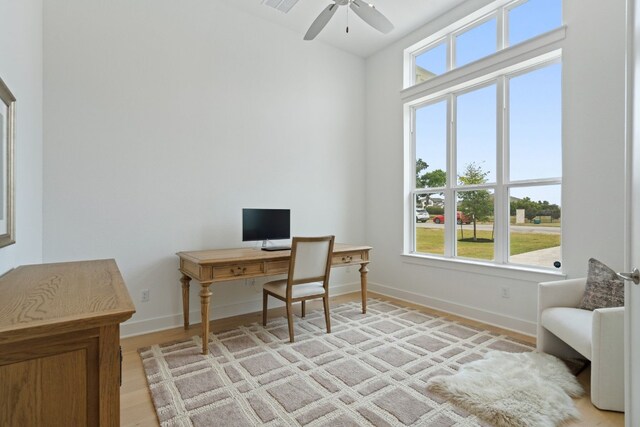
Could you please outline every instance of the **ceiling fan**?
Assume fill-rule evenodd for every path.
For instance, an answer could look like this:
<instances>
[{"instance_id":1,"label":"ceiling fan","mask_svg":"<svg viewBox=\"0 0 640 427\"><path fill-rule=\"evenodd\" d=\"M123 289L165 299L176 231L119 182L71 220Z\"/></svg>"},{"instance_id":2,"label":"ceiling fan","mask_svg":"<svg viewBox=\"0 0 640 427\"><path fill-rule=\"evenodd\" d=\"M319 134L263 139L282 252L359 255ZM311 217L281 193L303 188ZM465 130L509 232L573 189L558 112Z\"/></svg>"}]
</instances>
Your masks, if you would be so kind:
<instances>
[{"instance_id":1,"label":"ceiling fan","mask_svg":"<svg viewBox=\"0 0 640 427\"><path fill-rule=\"evenodd\" d=\"M304 40L313 40L326 25L335 13L339 6L344 6L348 5L352 11L368 24L379 31L386 34L394 28L393 24L381 13L372 5L362 0L361 0L334 0L334 3L326 7L313 22L304 37Z\"/></svg>"}]
</instances>

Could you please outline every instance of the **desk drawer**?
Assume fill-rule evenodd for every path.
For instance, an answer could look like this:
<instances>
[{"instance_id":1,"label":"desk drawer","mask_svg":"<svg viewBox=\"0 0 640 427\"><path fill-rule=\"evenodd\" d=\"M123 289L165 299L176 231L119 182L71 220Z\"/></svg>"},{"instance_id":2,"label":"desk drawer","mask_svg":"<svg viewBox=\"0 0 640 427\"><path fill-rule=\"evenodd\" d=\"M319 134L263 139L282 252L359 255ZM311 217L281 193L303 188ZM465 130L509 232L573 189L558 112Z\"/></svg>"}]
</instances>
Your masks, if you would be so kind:
<instances>
[{"instance_id":1,"label":"desk drawer","mask_svg":"<svg viewBox=\"0 0 640 427\"><path fill-rule=\"evenodd\" d=\"M338 254L334 254L332 258L332 266L348 265L355 264L360 264L363 260L363 253L360 251L356 251L354 252L350 252Z\"/></svg>"},{"instance_id":2,"label":"desk drawer","mask_svg":"<svg viewBox=\"0 0 640 427\"><path fill-rule=\"evenodd\" d=\"M289 263L288 259L283 261L267 261L265 268L265 273L270 275L275 274L288 274L289 268Z\"/></svg>"},{"instance_id":3,"label":"desk drawer","mask_svg":"<svg viewBox=\"0 0 640 427\"><path fill-rule=\"evenodd\" d=\"M218 280L231 279L243 277L247 277L264 274L262 261L257 263L237 264L232 264L227 266L215 267L213 269L213 279Z\"/></svg>"}]
</instances>

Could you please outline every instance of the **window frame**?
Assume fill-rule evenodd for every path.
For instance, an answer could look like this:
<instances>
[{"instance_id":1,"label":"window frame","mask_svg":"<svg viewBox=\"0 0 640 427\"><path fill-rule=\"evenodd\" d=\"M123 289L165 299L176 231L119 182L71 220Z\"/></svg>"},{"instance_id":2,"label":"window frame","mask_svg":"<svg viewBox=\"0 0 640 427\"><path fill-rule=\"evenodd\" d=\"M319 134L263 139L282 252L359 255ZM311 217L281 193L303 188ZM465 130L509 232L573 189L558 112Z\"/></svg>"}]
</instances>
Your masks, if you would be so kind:
<instances>
[{"instance_id":1,"label":"window frame","mask_svg":"<svg viewBox=\"0 0 640 427\"><path fill-rule=\"evenodd\" d=\"M512 45L508 42L510 30L509 12L530 0L498 0L493 3L482 8L472 13L443 29L405 49L404 58L405 71L403 88L407 88L424 83L416 83L416 57L443 41L446 43L447 59L446 57L447 72L467 66L483 59L475 60L458 68L455 63L456 37L496 17L496 52L490 56L515 46L531 41L549 33L555 32L557 28ZM566 28L563 22L559 28Z\"/></svg>"},{"instance_id":2,"label":"window frame","mask_svg":"<svg viewBox=\"0 0 640 427\"><path fill-rule=\"evenodd\" d=\"M458 84L443 92L436 86L424 92L422 97L417 97L413 94L405 103L405 114L409 114L408 131L405 135L405 144L408 144L405 174L413 171L407 190L411 202L406 205L410 208L410 220L406 222L410 232L405 237L405 255L417 257L496 266L506 266L510 268L521 268L532 271L559 272L551 267L536 266L513 263L509 261L510 235L510 207L508 201L511 188L554 185L562 185L562 177L511 181L509 174L510 170L509 147L509 83L512 79L557 63L562 63L562 51L553 43L549 43L547 53L529 58L512 66L487 74L482 78L470 79ZM458 184L456 123L457 117L457 97L488 86L496 84L496 182L473 185L462 185ZM494 195L494 258L490 261L461 257L456 255L456 228L445 224L456 224L457 192L480 189L491 190ZM415 172L416 150L416 111L420 108L442 102L447 101L447 162L447 184L443 187L417 188ZM445 234L444 255L417 252L415 213L417 195L428 193L444 193Z\"/></svg>"}]
</instances>

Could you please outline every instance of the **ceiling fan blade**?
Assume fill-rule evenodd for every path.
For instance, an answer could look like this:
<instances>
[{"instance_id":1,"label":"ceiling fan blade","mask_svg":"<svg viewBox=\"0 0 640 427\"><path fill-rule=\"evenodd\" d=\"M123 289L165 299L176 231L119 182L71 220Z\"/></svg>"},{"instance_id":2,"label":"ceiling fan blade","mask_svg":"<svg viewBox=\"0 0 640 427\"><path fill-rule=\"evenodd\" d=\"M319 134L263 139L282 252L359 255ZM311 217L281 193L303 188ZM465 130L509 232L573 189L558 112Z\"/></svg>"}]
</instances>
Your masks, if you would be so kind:
<instances>
[{"instance_id":1,"label":"ceiling fan blade","mask_svg":"<svg viewBox=\"0 0 640 427\"><path fill-rule=\"evenodd\" d=\"M374 28L385 34L391 31L394 27L392 23L380 12L372 5L361 0L352 0L349 7L364 21Z\"/></svg>"},{"instance_id":2,"label":"ceiling fan blade","mask_svg":"<svg viewBox=\"0 0 640 427\"><path fill-rule=\"evenodd\" d=\"M326 25L334 14L338 8L338 5L335 3L326 7L313 22L304 37L304 40L313 40Z\"/></svg>"}]
</instances>

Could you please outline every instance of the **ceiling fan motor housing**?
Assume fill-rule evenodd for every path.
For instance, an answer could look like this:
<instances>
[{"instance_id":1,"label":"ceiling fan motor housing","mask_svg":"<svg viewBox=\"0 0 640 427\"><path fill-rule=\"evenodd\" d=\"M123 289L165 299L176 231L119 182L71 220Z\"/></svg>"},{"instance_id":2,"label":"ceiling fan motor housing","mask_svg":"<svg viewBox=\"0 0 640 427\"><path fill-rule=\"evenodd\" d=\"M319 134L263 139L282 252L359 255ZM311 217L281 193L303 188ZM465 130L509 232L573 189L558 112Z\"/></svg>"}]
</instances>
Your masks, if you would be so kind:
<instances>
[{"instance_id":1,"label":"ceiling fan motor housing","mask_svg":"<svg viewBox=\"0 0 640 427\"><path fill-rule=\"evenodd\" d=\"M380 12L371 4L361 0L334 0L334 2L326 7L314 21L304 37L304 40L313 40L317 35L326 25L335 13L339 6L344 6L348 5L350 9L364 21L377 30L385 34L389 32L393 29L393 24ZM348 32L348 25L346 31Z\"/></svg>"}]
</instances>

